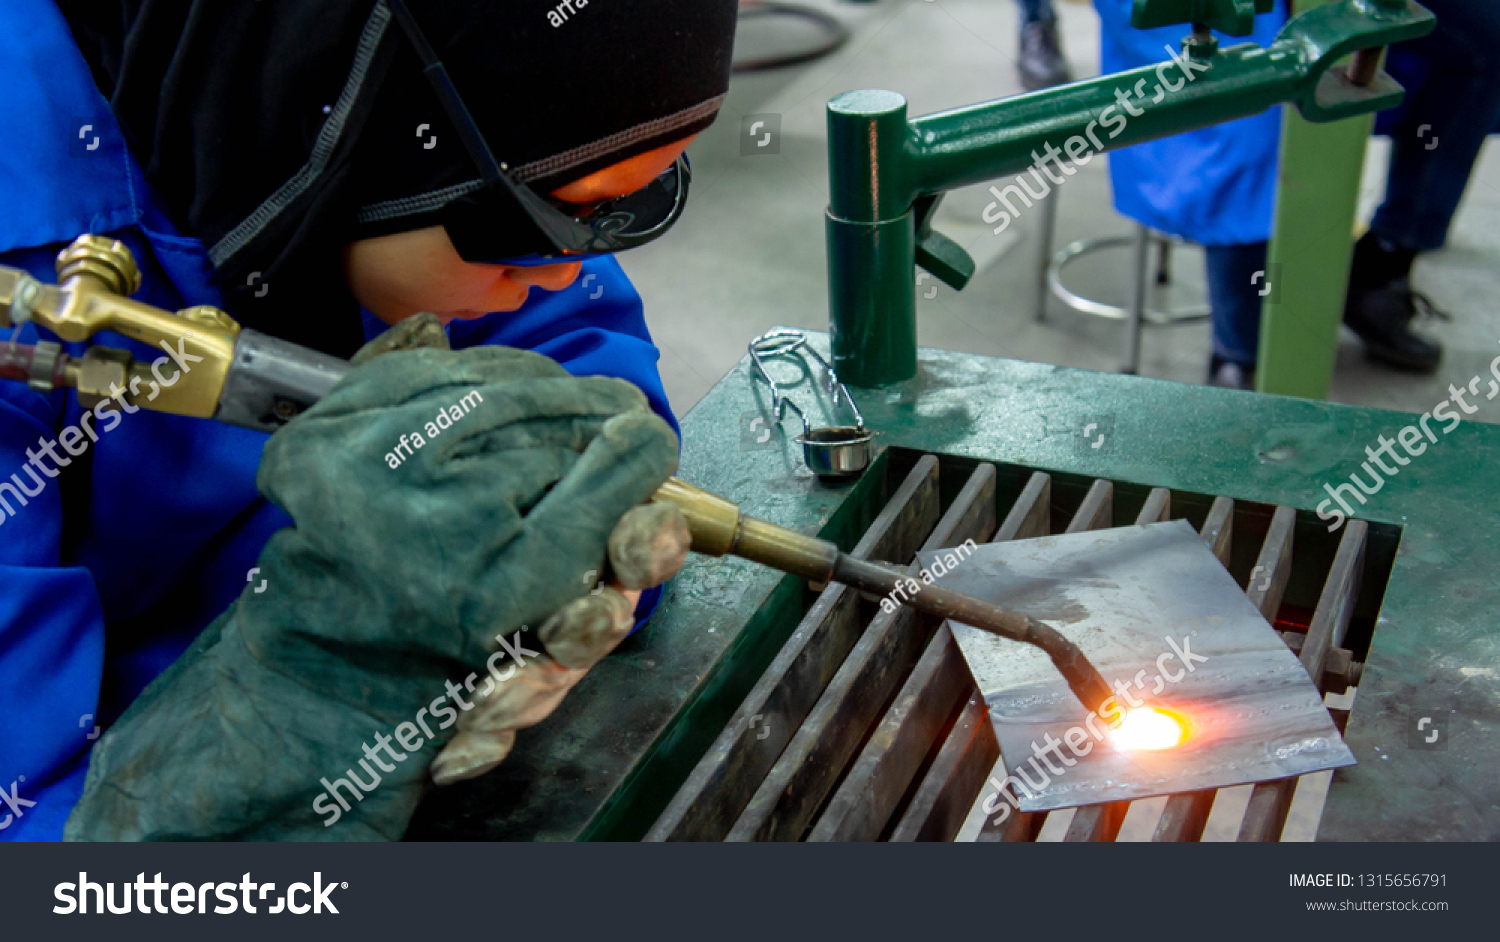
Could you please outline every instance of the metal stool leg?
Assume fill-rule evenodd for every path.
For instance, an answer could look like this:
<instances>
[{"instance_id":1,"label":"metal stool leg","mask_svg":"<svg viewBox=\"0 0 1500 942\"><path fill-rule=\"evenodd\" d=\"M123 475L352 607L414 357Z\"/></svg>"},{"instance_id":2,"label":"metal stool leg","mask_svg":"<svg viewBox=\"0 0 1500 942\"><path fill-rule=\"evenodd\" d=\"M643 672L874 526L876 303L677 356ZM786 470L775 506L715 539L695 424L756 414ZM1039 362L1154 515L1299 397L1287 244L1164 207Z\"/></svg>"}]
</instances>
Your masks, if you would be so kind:
<instances>
[{"instance_id":1,"label":"metal stool leg","mask_svg":"<svg viewBox=\"0 0 1500 942\"><path fill-rule=\"evenodd\" d=\"M1133 289L1130 307L1127 312L1126 327L1125 362L1122 372L1128 374L1138 374L1139 366L1144 313L1146 301L1146 284L1149 248L1151 240L1150 232L1144 225L1137 225L1134 242Z\"/></svg>"},{"instance_id":2,"label":"metal stool leg","mask_svg":"<svg viewBox=\"0 0 1500 942\"><path fill-rule=\"evenodd\" d=\"M1056 189L1043 200L1035 290L1034 311L1036 322L1044 321L1049 290L1048 272L1052 260L1059 193Z\"/></svg>"},{"instance_id":3,"label":"metal stool leg","mask_svg":"<svg viewBox=\"0 0 1500 942\"><path fill-rule=\"evenodd\" d=\"M1062 282L1063 269L1075 260L1099 250L1137 246L1136 235L1102 237L1072 242L1054 255L1047 269L1047 284L1052 294L1071 309L1086 314L1124 321L1130 319L1129 307L1111 305L1076 294ZM1160 310L1147 307L1142 313L1146 324L1158 325L1175 324L1207 319L1211 310L1207 304ZM1151 239L1170 239L1159 234L1152 234Z\"/></svg>"}]
</instances>

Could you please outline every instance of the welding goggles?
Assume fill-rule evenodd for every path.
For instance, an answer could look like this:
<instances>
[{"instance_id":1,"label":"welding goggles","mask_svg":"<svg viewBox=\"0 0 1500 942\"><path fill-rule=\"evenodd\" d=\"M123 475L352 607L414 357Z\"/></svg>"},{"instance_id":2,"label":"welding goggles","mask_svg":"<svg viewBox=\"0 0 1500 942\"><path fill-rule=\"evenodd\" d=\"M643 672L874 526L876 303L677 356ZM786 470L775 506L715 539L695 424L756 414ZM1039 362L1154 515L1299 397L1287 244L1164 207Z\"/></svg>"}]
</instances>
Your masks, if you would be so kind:
<instances>
[{"instance_id":1,"label":"welding goggles","mask_svg":"<svg viewBox=\"0 0 1500 942\"><path fill-rule=\"evenodd\" d=\"M511 175L507 166L497 161L443 66L402 0L388 0L390 7L415 48L429 80L472 160L481 169L482 186L444 205L436 214L461 258L468 262L544 265L626 250L656 240L676 223L685 206L692 174L685 155L647 186L631 194L590 204L570 204L539 194Z\"/></svg>"}]
</instances>

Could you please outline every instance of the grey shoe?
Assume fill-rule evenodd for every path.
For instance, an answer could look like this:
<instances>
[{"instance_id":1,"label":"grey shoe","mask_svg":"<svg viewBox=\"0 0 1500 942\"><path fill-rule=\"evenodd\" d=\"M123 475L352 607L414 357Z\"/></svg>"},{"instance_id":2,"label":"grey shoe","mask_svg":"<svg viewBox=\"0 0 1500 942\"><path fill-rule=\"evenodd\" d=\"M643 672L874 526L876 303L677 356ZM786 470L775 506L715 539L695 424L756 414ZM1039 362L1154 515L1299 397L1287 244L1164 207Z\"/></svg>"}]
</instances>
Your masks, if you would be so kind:
<instances>
[{"instance_id":1,"label":"grey shoe","mask_svg":"<svg viewBox=\"0 0 1500 942\"><path fill-rule=\"evenodd\" d=\"M1020 31L1019 43L1018 72L1023 87L1029 92L1071 82L1072 78L1068 65L1060 49L1060 42L1055 19L1024 23Z\"/></svg>"}]
</instances>

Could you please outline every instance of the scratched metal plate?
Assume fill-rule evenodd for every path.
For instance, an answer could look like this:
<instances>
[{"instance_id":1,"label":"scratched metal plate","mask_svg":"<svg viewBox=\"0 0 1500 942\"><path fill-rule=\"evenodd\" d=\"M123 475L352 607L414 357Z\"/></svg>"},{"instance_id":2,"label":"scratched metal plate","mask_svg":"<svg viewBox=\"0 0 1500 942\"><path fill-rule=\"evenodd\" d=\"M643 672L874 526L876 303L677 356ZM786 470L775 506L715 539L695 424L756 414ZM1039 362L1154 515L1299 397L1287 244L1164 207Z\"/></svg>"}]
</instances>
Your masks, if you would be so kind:
<instances>
[{"instance_id":1,"label":"scratched metal plate","mask_svg":"<svg viewBox=\"0 0 1500 942\"><path fill-rule=\"evenodd\" d=\"M1191 725L1187 742L1171 750L1123 752L1082 724L1087 713L1042 651L954 623L954 635L988 704L1007 770L1021 785L1013 789L1024 811L1040 811L1281 778L1355 764L1304 668L1188 523L1176 521L984 545L938 579L941 584L1032 615L1051 624L1078 644L1111 684L1122 683L1132 696L1187 717ZM1066 743L1038 759L1031 744L1046 747L1048 734ZM925 553L919 558L929 568L942 553ZM1183 669L1187 650L1194 670Z\"/></svg>"}]
</instances>

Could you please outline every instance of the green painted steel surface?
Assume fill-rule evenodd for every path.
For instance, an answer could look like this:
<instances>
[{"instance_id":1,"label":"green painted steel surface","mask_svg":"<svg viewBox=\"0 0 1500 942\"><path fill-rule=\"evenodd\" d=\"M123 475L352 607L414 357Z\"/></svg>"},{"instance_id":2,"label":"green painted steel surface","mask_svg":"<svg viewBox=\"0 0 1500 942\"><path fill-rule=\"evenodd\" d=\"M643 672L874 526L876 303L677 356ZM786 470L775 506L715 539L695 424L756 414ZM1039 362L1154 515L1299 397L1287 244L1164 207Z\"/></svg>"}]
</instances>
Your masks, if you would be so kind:
<instances>
[{"instance_id":1,"label":"green painted steel surface","mask_svg":"<svg viewBox=\"0 0 1500 942\"><path fill-rule=\"evenodd\" d=\"M1017 172L1039 162L1036 155L1065 153L1071 138L1079 154L1102 152L1257 113L1281 102L1293 102L1308 120L1328 121L1389 107L1400 101L1401 89L1387 78L1363 89L1328 70L1344 54L1421 35L1433 28L1432 14L1412 1L1396 6L1357 0L1344 0L1297 16L1285 26L1271 46L1239 45L1191 62L1208 64L1206 71L1180 63L1151 66L1024 95L907 120L904 99L892 92L863 90L839 95L828 106L830 190L829 218L831 330L835 338L833 357L839 374L855 385L874 387L906 381L914 375L914 250L899 257L859 229L877 224L914 228L913 202L919 197ZM891 264L901 267L900 279L885 270Z\"/></svg>"},{"instance_id":2,"label":"green painted steel surface","mask_svg":"<svg viewBox=\"0 0 1500 942\"><path fill-rule=\"evenodd\" d=\"M1500 825L1500 652L1496 645L1500 574L1500 427L1465 422L1390 479L1361 511L1372 525L1371 559L1395 561L1388 585L1367 584L1361 617L1376 618L1374 604L1385 590L1346 739L1361 764L1336 774L1320 835L1326 839L1494 839ZM920 451L1003 463L997 502L1006 510L1031 469L1053 472L1055 500L1077 502L1093 476L1118 480L1115 523L1129 523L1151 486L1173 487L1173 515L1202 521L1211 495L1312 510L1326 497L1321 485L1341 483L1367 459L1363 449L1413 421L1406 414L922 349L918 380L902 394L866 393L860 404L893 463ZM798 581L738 560L692 558L651 623L592 671L554 717L521 735L516 752L495 774L433 795L412 835L472 838L633 838L643 834L814 598ZM795 442L759 446L747 425L767 399L742 362L685 419L681 476L739 502L748 513L852 545L884 501L884 465L847 488L824 488L807 473ZM1289 601L1314 599L1339 536L1305 513ZM1407 748L1407 713L1418 707L1447 714L1453 747L1431 752ZM1231 571L1247 579L1270 508L1260 507L1237 519ZM1081 419L1104 415L1113 422L1112 438L1098 451L1077 445ZM945 502L963 480L944 475Z\"/></svg>"}]
</instances>

